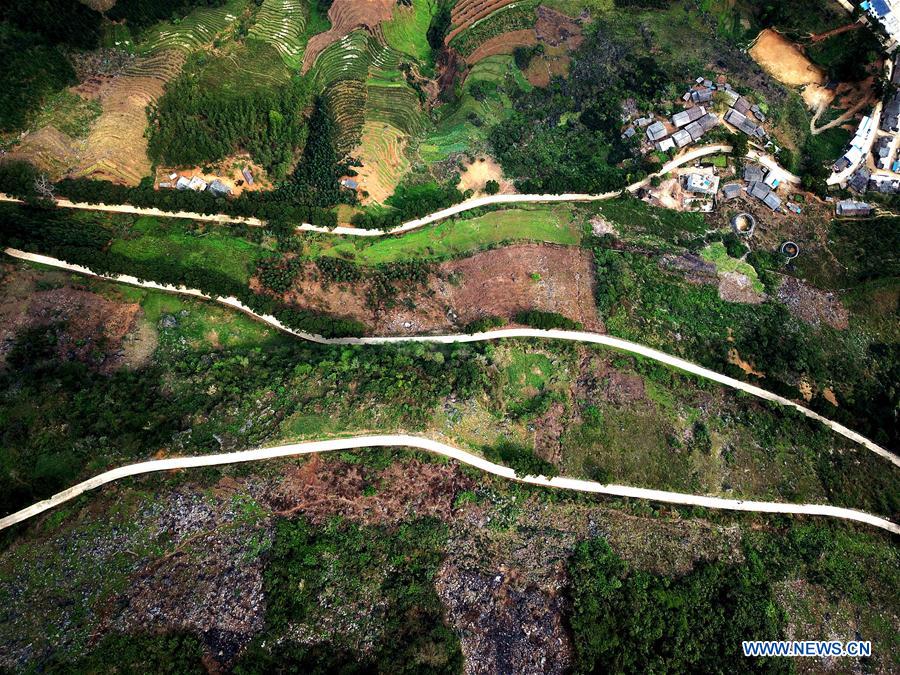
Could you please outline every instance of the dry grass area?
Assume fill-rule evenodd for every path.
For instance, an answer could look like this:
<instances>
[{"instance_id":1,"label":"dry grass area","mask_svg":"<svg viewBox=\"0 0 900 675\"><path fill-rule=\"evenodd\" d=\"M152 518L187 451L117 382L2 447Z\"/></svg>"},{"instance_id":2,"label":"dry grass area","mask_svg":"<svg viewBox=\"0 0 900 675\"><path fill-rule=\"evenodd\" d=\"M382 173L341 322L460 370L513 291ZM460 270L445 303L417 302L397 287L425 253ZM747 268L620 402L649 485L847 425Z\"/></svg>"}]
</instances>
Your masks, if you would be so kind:
<instances>
[{"instance_id":1,"label":"dry grass area","mask_svg":"<svg viewBox=\"0 0 900 675\"><path fill-rule=\"evenodd\" d=\"M405 154L405 150L408 142L408 135L391 125L376 121L370 121L363 124L360 143L350 155L362 164L356 168L358 182L361 189L369 195L361 200L363 204L382 203L393 193L396 187L409 169L410 164Z\"/></svg>"},{"instance_id":2,"label":"dry grass area","mask_svg":"<svg viewBox=\"0 0 900 675\"><path fill-rule=\"evenodd\" d=\"M28 161L44 172L54 181L62 178L70 168L78 162L78 158L84 146L84 142L76 140L59 130L53 126L47 126L28 134L9 154L10 158Z\"/></svg>"},{"instance_id":3,"label":"dry grass area","mask_svg":"<svg viewBox=\"0 0 900 675\"><path fill-rule=\"evenodd\" d=\"M355 318L366 325L369 333L380 335L407 335L455 331L476 319L487 316L498 316L510 319L518 312L528 310L556 312L584 324L587 330L603 331L603 325L597 313L593 294L594 272L591 252L577 248L537 244L524 244L495 249L437 265L424 285L414 286L397 282L392 307L372 308L365 298L370 289L369 282L326 284L319 280L314 264L309 264L284 298L290 305L338 316ZM254 278L250 286L257 291L258 283Z\"/></svg>"},{"instance_id":4,"label":"dry grass area","mask_svg":"<svg viewBox=\"0 0 900 675\"><path fill-rule=\"evenodd\" d=\"M476 63L485 58L496 55L512 54L517 47L525 47L537 44L537 35L534 29L525 29L505 33L494 37L484 42L466 58L466 62L471 65Z\"/></svg>"},{"instance_id":5,"label":"dry grass area","mask_svg":"<svg viewBox=\"0 0 900 675\"><path fill-rule=\"evenodd\" d=\"M104 84L98 95L104 110L94 125L86 141L84 154L72 172L76 175L134 185L150 173L151 164L147 154L147 141L145 134L147 123L146 107L159 99L167 82L177 76L186 58L180 52L166 51L135 62L121 75Z\"/></svg>"},{"instance_id":6,"label":"dry grass area","mask_svg":"<svg viewBox=\"0 0 900 675\"><path fill-rule=\"evenodd\" d=\"M375 35L380 31L380 24L391 19L395 4L394 0L335 0L329 9L328 16L332 26L328 31L314 36L308 41L301 68L301 73L306 73L312 66L321 52L330 45L357 28L365 28Z\"/></svg>"},{"instance_id":7,"label":"dry grass area","mask_svg":"<svg viewBox=\"0 0 900 675\"><path fill-rule=\"evenodd\" d=\"M749 51L750 56L768 73L778 81L789 86L823 85L827 78L823 70L812 63L799 47L772 29L765 29L759 35Z\"/></svg>"}]
</instances>

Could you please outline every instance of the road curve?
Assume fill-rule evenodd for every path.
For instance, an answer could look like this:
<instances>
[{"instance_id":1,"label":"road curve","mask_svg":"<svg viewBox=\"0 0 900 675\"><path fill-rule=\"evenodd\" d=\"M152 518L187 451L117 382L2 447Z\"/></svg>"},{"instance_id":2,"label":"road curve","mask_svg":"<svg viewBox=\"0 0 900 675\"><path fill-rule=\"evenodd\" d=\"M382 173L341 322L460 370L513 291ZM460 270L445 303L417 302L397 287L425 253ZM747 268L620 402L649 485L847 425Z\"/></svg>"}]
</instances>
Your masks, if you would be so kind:
<instances>
[{"instance_id":1,"label":"road curve","mask_svg":"<svg viewBox=\"0 0 900 675\"><path fill-rule=\"evenodd\" d=\"M401 234L470 210L491 205L528 203L584 202L608 200L619 195L625 190L633 192L648 185L652 177L661 176L683 165L707 155L732 152L732 146L721 144L700 147L678 156L664 165L660 171L620 190L597 194L568 193L564 194L529 194L495 195L470 199L420 218L409 221L389 230L366 229L349 226L338 226L331 229L306 223L297 226L296 230L347 236L377 237ZM110 205L99 203L74 202L60 197L56 202L57 207L64 208L188 219L206 222L227 223L238 223L256 227L265 226L266 222L258 218L182 211L173 212L151 207L137 207L126 204ZM781 181L799 184L800 178L784 170L769 156L751 148L747 156L779 174ZM22 200L0 193L0 201L22 203Z\"/></svg>"},{"instance_id":2,"label":"road curve","mask_svg":"<svg viewBox=\"0 0 900 675\"><path fill-rule=\"evenodd\" d=\"M561 477L548 478L544 476L518 475L513 469L493 463L469 452L428 438L400 434L396 435L377 435L309 442L230 453L188 457L179 457L135 463L110 470L71 487L47 499L0 519L0 530L24 521L105 484L128 477L155 472L239 463L323 452L378 447L410 447L447 457L494 475L528 484L581 492L650 500L657 502L726 510L781 514L795 514L823 516L867 524L900 535L900 526L886 519L865 512L827 505L750 501L695 495L612 484L606 485L597 482Z\"/></svg>"},{"instance_id":3,"label":"road curve","mask_svg":"<svg viewBox=\"0 0 900 675\"><path fill-rule=\"evenodd\" d=\"M15 258L120 283L211 300L238 310L279 330L305 340L321 344L350 345L378 345L408 342L422 342L446 344L476 342L510 338L530 338L553 339L602 345L641 356L763 399L796 409L804 415L823 424L839 434L855 442L900 467L900 458L862 435L787 398L761 388L649 347L612 336L582 331L550 330L527 328L513 328L470 334L393 337L326 338L290 328L273 316L257 313L233 297L214 297L195 289L149 281L143 281L131 275L100 275L87 268L50 257L7 248L4 253Z\"/></svg>"}]
</instances>

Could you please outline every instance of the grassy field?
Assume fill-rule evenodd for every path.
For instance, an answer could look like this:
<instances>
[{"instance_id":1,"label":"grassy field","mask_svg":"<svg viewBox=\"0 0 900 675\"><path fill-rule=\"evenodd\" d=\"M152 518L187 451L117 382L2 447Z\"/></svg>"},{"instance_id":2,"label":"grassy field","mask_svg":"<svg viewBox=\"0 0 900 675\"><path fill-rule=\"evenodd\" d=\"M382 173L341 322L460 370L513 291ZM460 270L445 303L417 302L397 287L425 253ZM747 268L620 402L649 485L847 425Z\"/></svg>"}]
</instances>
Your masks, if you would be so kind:
<instances>
[{"instance_id":1,"label":"grassy field","mask_svg":"<svg viewBox=\"0 0 900 675\"><path fill-rule=\"evenodd\" d=\"M264 254L262 248L245 240L214 230L198 233L185 228L180 222L171 220L159 220L153 217L141 217L132 225L133 236L114 239L110 250L136 260L149 260L163 258L181 260L193 267L200 267L219 272L241 283L247 283L255 267L256 260Z\"/></svg>"},{"instance_id":2,"label":"grassy field","mask_svg":"<svg viewBox=\"0 0 900 675\"><path fill-rule=\"evenodd\" d=\"M581 239L570 206L553 206L502 210L475 217L450 220L399 236L380 239L372 244L365 241L353 242L345 241L324 251L325 255L351 257L360 263L373 264L406 260L449 257L476 250L492 244L515 240L528 240L570 245L577 245Z\"/></svg>"},{"instance_id":3,"label":"grassy field","mask_svg":"<svg viewBox=\"0 0 900 675\"><path fill-rule=\"evenodd\" d=\"M754 290L760 293L764 292L764 287L762 283L759 279L755 268L750 264L743 261L729 256L723 243L721 242L713 242L700 252L701 256L714 264L719 273L736 272L746 275L752 282L752 286Z\"/></svg>"},{"instance_id":4,"label":"grassy field","mask_svg":"<svg viewBox=\"0 0 900 675\"><path fill-rule=\"evenodd\" d=\"M288 343L292 338L248 316L208 302L180 297L176 295L123 285L92 282L92 287L109 298L140 304L145 320L159 328L159 348L175 351L185 350L204 351L210 349L226 349L270 345L275 342ZM160 328L160 321L167 316L175 317L175 326Z\"/></svg>"},{"instance_id":5,"label":"grassy field","mask_svg":"<svg viewBox=\"0 0 900 675\"><path fill-rule=\"evenodd\" d=\"M412 7L407 7L397 4L394 8L394 13L392 19L382 25L384 36L389 46L396 50L412 56L425 64L430 64L432 60L432 53L426 37L429 24L438 7L438 0L412 0Z\"/></svg>"}]
</instances>

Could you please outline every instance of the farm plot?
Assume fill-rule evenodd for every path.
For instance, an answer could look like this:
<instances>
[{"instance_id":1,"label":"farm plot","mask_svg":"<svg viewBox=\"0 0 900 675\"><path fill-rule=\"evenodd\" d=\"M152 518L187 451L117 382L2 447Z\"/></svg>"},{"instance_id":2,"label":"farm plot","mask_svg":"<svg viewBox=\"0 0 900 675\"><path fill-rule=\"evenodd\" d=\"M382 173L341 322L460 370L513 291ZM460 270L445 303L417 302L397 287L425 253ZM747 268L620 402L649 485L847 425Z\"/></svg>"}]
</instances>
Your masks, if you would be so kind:
<instances>
[{"instance_id":1,"label":"farm plot","mask_svg":"<svg viewBox=\"0 0 900 675\"><path fill-rule=\"evenodd\" d=\"M425 129L427 120L421 108L421 103L418 95L406 81L400 67L401 54L389 47L379 45L374 39L370 39L369 44L371 59L367 80L368 96L366 118L386 122L411 135L416 135Z\"/></svg>"},{"instance_id":2,"label":"farm plot","mask_svg":"<svg viewBox=\"0 0 900 675\"><path fill-rule=\"evenodd\" d=\"M178 52L161 52L151 57L137 60L119 76L104 86L100 93L102 113L92 127L85 144L85 151L74 171L76 176L85 176L133 185L150 173L151 163L147 156L147 139L145 135L147 124L146 108L160 98L166 83L177 76L184 62L185 56Z\"/></svg>"},{"instance_id":3,"label":"farm plot","mask_svg":"<svg viewBox=\"0 0 900 675\"><path fill-rule=\"evenodd\" d=\"M513 0L461 0L454 5L451 15L451 29L444 42L448 44L456 38L460 33L499 10L513 3Z\"/></svg>"},{"instance_id":4,"label":"farm plot","mask_svg":"<svg viewBox=\"0 0 900 675\"><path fill-rule=\"evenodd\" d=\"M249 35L274 47L289 68L299 68L306 42L304 33L308 17L305 3L300 0L264 0L256 15L256 22L250 30Z\"/></svg>"},{"instance_id":5,"label":"farm plot","mask_svg":"<svg viewBox=\"0 0 900 675\"><path fill-rule=\"evenodd\" d=\"M483 44L492 39L507 33L533 29L537 21L536 9L539 3L537 0L528 1L505 6L461 30L451 32L452 37L448 36L447 43L465 58L469 57Z\"/></svg>"},{"instance_id":6,"label":"farm plot","mask_svg":"<svg viewBox=\"0 0 900 675\"><path fill-rule=\"evenodd\" d=\"M528 90L530 86L510 56L499 55L485 58L473 66L463 86L463 94L459 102L447 111L439 121L436 128L419 146L419 154L423 161L430 163L444 160L455 153L472 152L484 145L486 130L503 119L513 110L508 91L516 88ZM477 97L473 93L473 88L481 90ZM476 118L481 124L472 123Z\"/></svg>"},{"instance_id":7,"label":"farm plot","mask_svg":"<svg viewBox=\"0 0 900 675\"><path fill-rule=\"evenodd\" d=\"M431 20L438 8L438 0L412 0L412 5L408 7L398 3L393 9L393 17L382 25L382 32L387 43L390 47L398 51L409 55L424 63L430 63L432 59L432 51L427 39L427 33Z\"/></svg>"},{"instance_id":8,"label":"farm plot","mask_svg":"<svg viewBox=\"0 0 900 675\"><path fill-rule=\"evenodd\" d=\"M368 194L363 203L383 203L393 192L411 165L405 155L405 150L409 136L395 127L381 122L367 121L363 126L359 145L351 155L362 164L357 169L359 186Z\"/></svg>"},{"instance_id":9,"label":"farm plot","mask_svg":"<svg viewBox=\"0 0 900 675\"><path fill-rule=\"evenodd\" d=\"M315 75L317 84L323 89L337 81L352 79L362 81L366 81L371 57L368 46L369 35L363 30L355 30L323 50L316 62Z\"/></svg>"},{"instance_id":10,"label":"farm plot","mask_svg":"<svg viewBox=\"0 0 900 675\"><path fill-rule=\"evenodd\" d=\"M146 54L155 54L163 51L174 50L188 53L193 52L206 45L211 44L218 35L235 23L247 5L247 0L231 0L223 6L214 8L204 7L195 9L178 23L164 22L153 27L140 42L139 50Z\"/></svg>"},{"instance_id":11,"label":"farm plot","mask_svg":"<svg viewBox=\"0 0 900 675\"><path fill-rule=\"evenodd\" d=\"M309 71L318 60L320 55L329 47L357 29L363 27L373 34L379 30L380 24L391 19L394 5L396 4L394 0L368 0L364 2L357 0L334 0L328 12L328 17L332 25L331 29L310 38L304 55L301 69L303 73Z\"/></svg>"}]
</instances>

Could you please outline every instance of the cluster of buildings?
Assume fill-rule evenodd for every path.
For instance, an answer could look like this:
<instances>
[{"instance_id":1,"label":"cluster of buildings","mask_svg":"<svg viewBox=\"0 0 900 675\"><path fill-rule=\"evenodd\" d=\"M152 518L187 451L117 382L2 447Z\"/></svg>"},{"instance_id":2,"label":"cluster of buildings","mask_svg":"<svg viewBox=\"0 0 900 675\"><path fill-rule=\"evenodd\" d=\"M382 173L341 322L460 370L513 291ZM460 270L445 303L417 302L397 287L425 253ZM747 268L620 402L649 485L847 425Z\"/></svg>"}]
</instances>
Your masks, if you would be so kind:
<instances>
[{"instance_id":1,"label":"cluster of buildings","mask_svg":"<svg viewBox=\"0 0 900 675\"><path fill-rule=\"evenodd\" d=\"M177 173L173 173L168 176L169 180L158 183L160 188L173 188L179 190L192 190L198 192L206 191L216 197L225 197L232 194L232 188L221 180L216 178L209 182L200 176L195 175L190 177L182 176ZM248 168L243 168L242 174L249 185L253 185L254 182L252 174Z\"/></svg>"},{"instance_id":2,"label":"cluster of buildings","mask_svg":"<svg viewBox=\"0 0 900 675\"><path fill-rule=\"evenodd\" d=\"M779 184L777 176L771 171L766 171L762 166L752 164L745 167L743 175L743 179L747 182L746 193L761 202L773 212L780 212L782 205L782 201L775 191ZM733 182L723 185L722 190L722 199L727 201L743 195L745 188L740 182ZM799 212L798 208L792 211Z\"/></svg>"},{"instance_id":3,"label":"cluster of buildings","mask_svg":"<svg viewBox=\"0 0 900 675\"><path fill-rule=\"evenodd\" d=\"M865 157L873 141L875 134L876 126L870 116L864 116L861 121L847 151L832 167L835 173L839 173L851 167L859 165Z\"/></svg>"},{"instance_id":4,"label":"cluster of buildings","mask_svg":"<svg viewBox=\"0 0 900 675\"><path fill-rule=\"evenodd\" d=\"M655 120L651 117L639 117L624 130L623 136L630 139L643 129L647 139L655 149L663 152L674 149L680 149L698 141L703 135L720 124L720 118L708 108L717 92L730 107L724 116L724 121L753 139L768 145L771 141L768 134L760 124L766 120L766 115L759 105L752 103L746 96L742 96L725 81L716 82L699 76L681 98L687 107L671 116L669 120Z\"/></svg>"},{"instance_id":5,"label":"cluster of buildings","mask_svg":"<svg viewBox=\"0 0 900 675\"><path fill-rule=\"evenodd\" d=\"M898 0L866 0L860 3L860 8L881 25L891 40L891 47L900 42L900 12L897 11L900 7Z\"/></svg>"},{"instance_id":6,"label":"cluster of buildings","mask_svg":"<svg viewBox=\"0 0 900 675\"><path fill-rule=\"evenodd\" d=\"M753 139L768 142L768 134L762 126L756 122L764 122L766 117L759 105L754 104L744 96L739 96L735 93L729 109L724 116L726 122Z\"/></svg>"}]
</instances>

